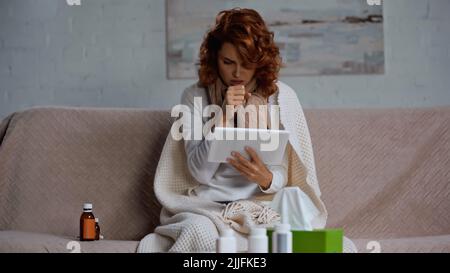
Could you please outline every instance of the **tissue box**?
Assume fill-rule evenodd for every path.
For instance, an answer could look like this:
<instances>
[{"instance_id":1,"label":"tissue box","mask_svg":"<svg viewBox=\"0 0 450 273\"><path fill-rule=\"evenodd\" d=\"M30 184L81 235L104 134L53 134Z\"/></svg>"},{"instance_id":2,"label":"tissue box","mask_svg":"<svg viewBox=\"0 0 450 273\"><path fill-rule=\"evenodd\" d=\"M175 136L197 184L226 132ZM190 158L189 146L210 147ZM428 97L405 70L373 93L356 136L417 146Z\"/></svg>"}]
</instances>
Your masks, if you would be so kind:
<instances>
[{"instance_id":1,"label":"tissue box","mask_svg":"<svg viewBox=\"0 0 450 273\"><path fill-rule=\"evenodd\" d=\"M308 231L296 230L292 230L293 246L293 253L342 253L343 249L343 229L317 229L319 230ZM268 229L267 233L269 240L269 252L271 252L272 244L271 245L273 229Z\"/></svg>"}]
</instances>

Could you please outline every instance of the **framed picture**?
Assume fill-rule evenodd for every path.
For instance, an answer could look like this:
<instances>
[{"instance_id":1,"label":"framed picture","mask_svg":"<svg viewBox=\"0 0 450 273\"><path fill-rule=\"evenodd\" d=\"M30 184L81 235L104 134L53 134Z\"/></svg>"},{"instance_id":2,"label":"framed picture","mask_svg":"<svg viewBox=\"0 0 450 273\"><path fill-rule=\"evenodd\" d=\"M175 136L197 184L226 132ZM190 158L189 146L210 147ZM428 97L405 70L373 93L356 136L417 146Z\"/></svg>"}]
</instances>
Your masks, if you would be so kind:
<instances>
[{"instance_id":1,"label":"framed picture","mask_svg":"<svg viewBox=\"0 0 450 273\"><path fill-rule=\"evenodd\" d=\"M280 0L276 1L266 0L233 0L229 1L219 0L166 0L167 75L169 79L197 78L199 48L204 36L209 28L215 23L215 17L219 11L236 7L251 8L259 12L275 36L275 41L278 45L283 62L283 66L280 72L280 76L367 74L384 74L384 52L383 19L382 5L369 5L367 0Z\"/></svg>"}]
</instances>

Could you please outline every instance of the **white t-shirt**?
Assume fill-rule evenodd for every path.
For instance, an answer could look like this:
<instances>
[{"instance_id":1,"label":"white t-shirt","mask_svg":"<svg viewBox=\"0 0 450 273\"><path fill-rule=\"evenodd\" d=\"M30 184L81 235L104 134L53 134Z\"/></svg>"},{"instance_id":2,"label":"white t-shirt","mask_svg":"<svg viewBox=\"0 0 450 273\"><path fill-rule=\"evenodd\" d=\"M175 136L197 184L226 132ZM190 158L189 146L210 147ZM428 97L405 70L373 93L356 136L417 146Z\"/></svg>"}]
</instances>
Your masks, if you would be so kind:
<instances>
[{"instance_id":1,"label":"white t-shirt","mask_svg":"<svg viewBox=\"0 0 450 273\"><path fill-rule=\"evenodd\" d=\"M196 196L210 200L222 202L225 201L233 201L241 199L247 199L260 192L269 193L275 193L287 185L287 169L288 163L287 152L285 154L282 165L266 165L273 175L273 179L270 187L265 191L257 184L252 182L242 175L231 165L227 163L220 163L208 162L207 157L211 142L204 138L201 140L184 140L184 145L187 158L187 162L188 168L191 174L200 184L187 193L192 196ZM188 106L193 114L192 117L195 115L202 116L202 109L209 104L205 88L200 87L195 83L184 90L181 100L181 104ZM202 108L194 109L194 97L202 97ZM268 106L275 104L274 99L274 95L269 97ZM202 117L203 126L211 118L209 117ZM191 131L191 136L194 136L193 131ZM191 127L187 130L194 130Z\"/></svg>"}]
</instances>

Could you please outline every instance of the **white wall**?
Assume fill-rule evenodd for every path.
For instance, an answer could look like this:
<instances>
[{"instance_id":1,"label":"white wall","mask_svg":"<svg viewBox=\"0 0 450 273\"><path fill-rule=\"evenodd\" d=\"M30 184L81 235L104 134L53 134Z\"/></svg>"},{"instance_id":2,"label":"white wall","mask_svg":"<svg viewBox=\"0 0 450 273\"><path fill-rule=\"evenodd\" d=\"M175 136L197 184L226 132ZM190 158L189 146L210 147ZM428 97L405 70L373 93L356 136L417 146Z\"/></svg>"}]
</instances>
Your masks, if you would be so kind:
<instances>
[{"instance_id":1,"label":"white wall","mask_svg":"<svg viewBox=\"0 0 450 273\"><path fill-rule=\"evenodd\" d=\"M81 7L68 7L63 0L0 0L0 118L14 111L38 105L58 105L120 107L142 107L160 109L168 109L179 102L181 91L194 80L167 80L165 61L165 0L110 0L82 1ZM424 107L450 104L450 0L392 0L384 2L386 75L284 77L280 78L296 90L304 108L352 107Z\"/></svg>"}]
</instances>

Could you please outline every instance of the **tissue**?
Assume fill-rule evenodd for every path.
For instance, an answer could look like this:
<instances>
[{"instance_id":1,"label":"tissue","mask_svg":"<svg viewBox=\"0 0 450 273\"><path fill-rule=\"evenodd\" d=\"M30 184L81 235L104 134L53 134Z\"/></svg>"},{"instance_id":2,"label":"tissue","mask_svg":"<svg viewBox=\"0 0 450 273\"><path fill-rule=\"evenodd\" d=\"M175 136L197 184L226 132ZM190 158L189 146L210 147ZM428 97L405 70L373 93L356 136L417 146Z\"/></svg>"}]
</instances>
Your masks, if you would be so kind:
<instances>
[{"instance_id":1,"label":"tissue","mask_svg":"<svg viewBox=\"0 0 450 273\"><path fill-rule=\"evenodd\" d=\"M276 193L273 199L269 204L269 206L280 214L282 223L290 223L292 230L301 230L312 231L313 229L312 222L314 218L320 214L320 212L313 203L307 194L306 194L298 187L286 187Z\"/></svg>"}]
</instances>

